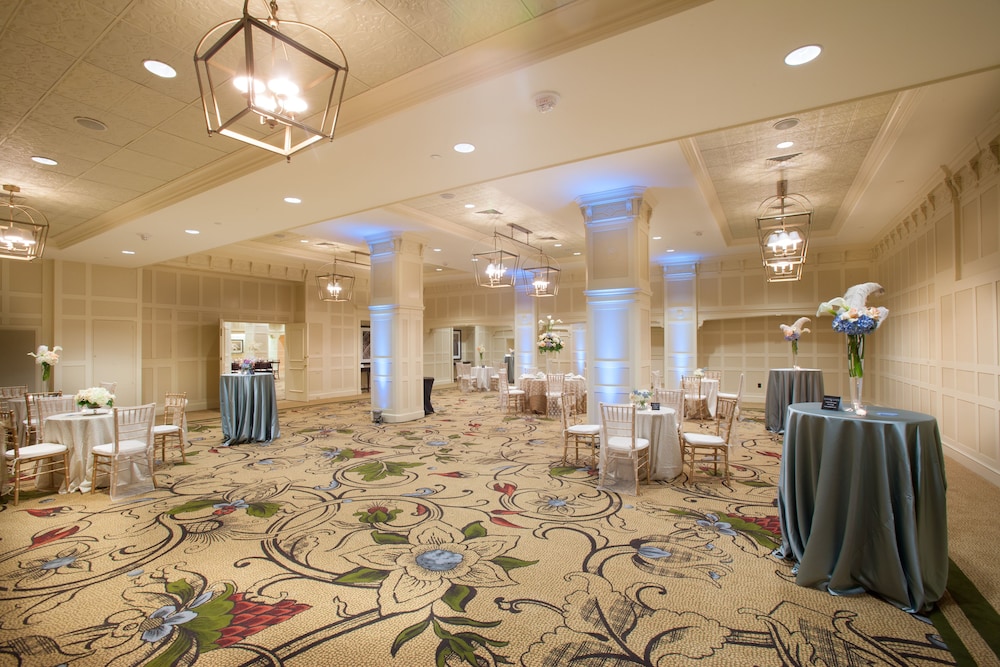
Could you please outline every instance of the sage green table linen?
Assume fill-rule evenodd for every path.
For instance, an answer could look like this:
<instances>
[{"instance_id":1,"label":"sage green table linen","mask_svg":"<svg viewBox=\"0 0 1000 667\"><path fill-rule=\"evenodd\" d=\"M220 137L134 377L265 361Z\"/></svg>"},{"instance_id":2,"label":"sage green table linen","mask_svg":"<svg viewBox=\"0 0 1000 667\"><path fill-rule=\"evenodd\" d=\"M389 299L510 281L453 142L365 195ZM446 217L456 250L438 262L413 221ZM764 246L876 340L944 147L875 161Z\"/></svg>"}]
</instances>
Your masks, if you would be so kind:
<instances>
[{"instance_id":1,"label":"sage green table linen","mask_svg":"<svg viewBox=\"0 0 1000 667\"><path fill-rule=\"evenodd\" d=\"M927 611L944 595L948 572L948 553L945 467L937 421L929 415L891 408L869 407L866 416L820 409L821 403L799 403L788 407L779 480L778 504L783 543L775 555L796 561L795 576L798 585L824 589L837 596L872 591L910 613Z\"/></svg>"},{"instance_id":2,"label":"sage green table linen","mask_svg":"<svg viewBox=\"0 0 1000 667\"><path fill-rule=\"evenodd\" d=\"M256 373L251 375L235 374L221 374L220 379L220 402L221 424L224 437L223 446L247 442L268 442L279 437L280 432L274 380L272 373Z\"/></svg>"},{"instance_id":3,"label":"sage green table linen","mask_svg":"<svg viewBox=\"0 0 1000 667\"><path fill-rule=\"evenodd\" d=\"M787 407L793 403L818 402L822 400L824 393L824 384L822 371L818 369L808 369L781 368L770 370L766 391L765 416L765 423L767 430L775 432L783 432Z\"/></svg>"}]
</instances>

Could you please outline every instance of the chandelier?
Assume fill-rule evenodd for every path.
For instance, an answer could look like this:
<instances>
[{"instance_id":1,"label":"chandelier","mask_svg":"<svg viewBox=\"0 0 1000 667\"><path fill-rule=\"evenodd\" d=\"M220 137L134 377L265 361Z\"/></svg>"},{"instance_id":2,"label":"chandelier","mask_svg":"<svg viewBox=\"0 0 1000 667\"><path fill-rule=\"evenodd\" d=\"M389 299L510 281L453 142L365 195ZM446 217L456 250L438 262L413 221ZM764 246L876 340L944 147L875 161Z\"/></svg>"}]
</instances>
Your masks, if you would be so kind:
<instances>
[{"instance_id":1,"label":"chandelier","mask_svg":"<svg viewBox=\"0 0 1000 667\"><path fill-rule=\"evenodd\" d=\"M553 259L540 250L536 266L527 266L523 269L525 277L525 292L528 296L539 297L555 296L558 292L561 270Z\"/></svg>"},{"instance_id":2,"label":"chandelier","mask_svg":"<svg viewBox=\"0 0 1000 667\"><path fill-rule=\"evenodd\" d=\"M277 20L278 6L275 0L265 3L269 14L263 19L250 16L248 7L250 0L245 0L242 17L224 22L214 27L201 39L194 56L202 105L209 134L217 133L278 154L290 159L291 155L322 139L332 140L348 74L347 60L340 46L324 31L301 22Z\"/></svg>"},{"instance_id":3,"label":"chandelier","mask_svg":"<svg viewBox=\"0 0 1000 667\"><path fill-rule=\"evenodd\" d=\"M479 253L473 253L472 261L476 264L474 270L477 286L491 288L514 287L516 280L516 272L519 259L519 255L511 250L510 238L494 230L492 241L492 250Z\"/></svg>"},{"instance_id":4,"label":"chandelier","mask_svg":"<svg viewBox=\"0 0 1000 667\"><path fill-rule=\"evenodd\" d=\"M14 194L21 191L17 185L4 184L3 188L9 195L8 201L3 202L4 209L0 209L0 257L10 259L29 261L42 257L48 231L48 223L44 215L35 209L14 202Z\"/></svg>"},{"instance_id":5,"label":"chandelier","mask_svg":"<svg viewBox=\"0 0 1000 667\"><path fill-rule=\"evenodd\" d=\"M779 282L796 281L800 279L806 257L809 233L813 212L811 204L807 198L801 195L787 193L787 180L783 179L777 182L777 194L764 200L758 208L756 218L758 238L767 282Z\"/></svg>"},{"instance_id":6,"label":"chandelier","mask_svg":"<svg viewBox=\"0 0 1000 667\"><path fill-rule=\"evenodd\" d=\"M338 272L338 259L334 254L334 261L319 268L321 272L324 267L332 266L331 271L317 276L318 297L321 301L336 302L344 302L352 300L355 281L355 276L349 273ZM345 261L342 263L364 266L356 261Z\"/></svg>"}]
</instances>

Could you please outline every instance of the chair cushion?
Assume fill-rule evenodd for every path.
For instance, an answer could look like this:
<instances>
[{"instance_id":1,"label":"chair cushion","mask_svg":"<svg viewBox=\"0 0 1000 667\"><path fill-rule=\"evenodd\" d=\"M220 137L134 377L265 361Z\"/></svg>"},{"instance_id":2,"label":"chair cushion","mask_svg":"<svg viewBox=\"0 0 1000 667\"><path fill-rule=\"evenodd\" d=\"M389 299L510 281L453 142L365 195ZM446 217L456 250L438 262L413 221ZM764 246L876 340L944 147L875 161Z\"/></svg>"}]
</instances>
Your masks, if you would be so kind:
<instances>
[{"instance_id":1,"label":"chair cushion","mask_svg":"<svg viewBox=\"0 0 1000 667\"><path fill-rule=\"evenodd\" d=\"M175 425L156 425L158 426L153 426L152 431L154 435L167 434L177 432L180 430L180 427Z\"/></svg>"},{"instance_id":2,"label":"chair cushion","mask_svg":"<svg viewBox=\"0 0 1000 667\"><path fill-rule=\"evenodd\" d=\"M9 450L5 452L5 456L10 459L17 458L22 460L26 459L46 457L62 453L68 450L65 445L54 443L38 443L33 445L21 447L19 449L19 455L16 455L14 450Z\"/></svg>"},{"instance_id":3,"label":"chair cushion","mask_svg":"<svg viewBox=\"0 0 1000 667\"><path fill-rule=\"evenodd\" d=\"M119 443L118 450L119 454L127 454L144 453L147 448L146 442L135 440L124 440ZM114 443L108 443L95 446L91 449L95 453L106 456L114 456Z\"/></svg>"},{"instance_id":4,"label":"chair cushion","mask_svg":"<svg viewBox=\"0 0 1000 667\"><path fill-rule=\"evenodd\" d=\"M519 389L509 389L508 391L509 395L524 395L526 391Z\"/></svg>"},{"instance_id":5,"label":"chair cushion","mask_svg":"<svg viewBox=\"0 0 1000 667\"><path fill-rule=\"evenodd\" d=\"M607 446L611 449L622 451L630 451L632 447L630 438L623 436L612 436L607 439ZM636 443L635 447L637 450L644 449L649 447L649 440L642 438L636 438Z\"/></svg>"},{"instance_id":6,"label":"chair cushion","mask_svg":"<svg viewBox=\"0 0 1000 667\"><path fill-rule=\"evenodd\" d=\"M695 433L690 433L684 432L683 437L685 443L697 446L727 446L726 441L720 437L715 435Z\"/></svg>"},{"instance_id":7,"label":"chair cushion","mask_svg":"<svg viewBox=\"0 0 1000 667\"><path fill-rule=\"evenodd\" d=\"M574 425L567 428L567 433L583 435L598 435L600 432L600 425L582 424Z\"/></svg>"}]
</instances>

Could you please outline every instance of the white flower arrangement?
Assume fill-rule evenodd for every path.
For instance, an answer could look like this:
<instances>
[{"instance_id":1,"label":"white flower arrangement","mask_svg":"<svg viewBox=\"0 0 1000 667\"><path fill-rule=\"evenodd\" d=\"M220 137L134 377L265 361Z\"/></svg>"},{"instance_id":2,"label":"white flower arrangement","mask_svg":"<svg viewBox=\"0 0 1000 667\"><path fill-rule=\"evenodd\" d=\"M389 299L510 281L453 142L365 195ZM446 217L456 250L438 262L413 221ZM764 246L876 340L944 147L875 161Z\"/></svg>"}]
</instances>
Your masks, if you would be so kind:
<instances>
[{"instance_id":1,"label":"white flower arrangement","mask_svg":"<svg viewBox=\"0 0 1000 667\"><path fill-rule=\"evenodd\" d=\"M640 404L644 404L650 401L652 397L652 391L645 389L633 389L631 394L633 402Z\"/></svg>"},{"instance_id":2,"label":"white flower arrangement","mask_svg":"<svg viewBox=\"0 0 1000 667\"><path fill-rule=\"evenodd\" d=\"M60 346L55 346L51 349L45 345L39 345L37 352L29 352L28 355L35 357L36 364L42 366L42 381L48 381L51 371L51 367L59 362L59 353L63 348Z\"/></svg>"},{"instance_id":3,"label":"white flower arrangement","mask_svg":"<svg viewBox=\"0 0 1000 667\"><path fill-rule=\"evenodd\" d=\"M779 326L782 331L785 340L791 342L793 358L793 365L798 353L798 341L802 334L810 332L810 329L804 327L805 324L811 321L808 317L801 317L791 325L780 324Z\"/></svg>"},{"instance_id":4,"label":"white flower arrangement","mask_svg":"<svg viewBox=\"0 0 1000 667\"><path fill-rule=\"evenodd\" d=\"M93 408L113 407L115 396L106 389L102 387L92 387L79 391L75 396L75 400L78 405L84 408L95 409Z\"/></svg>"},{"instance_id":5,"label":"white flower arrangement","mask_svg":"<svg viewBox=\"0 0 1000 667\"><path fill-rule=\"evenodd\" d=\"M701 368L696 368L694 372L694 376L699 377L704 377L705 375L705 369Z\"/></svg>"},{"instance_id":6,"label":"white flower arrangement","mask_svg":"<svg viewBox=\"0 0 1000 667\"><path fill-rule=\"evenodd\" d=\"M538 337L537 346L540 353L553 352L558 352L564 347L560 337L553 331L555 324L563 324L561 319L553 319L551 315L546 320L541 318L538 322L539 326L542 331Z\"/></svg>"},{"instance_id":7,"label":"white flower arrangement","mask_svg":"<svg viewBox=\"0 0 1000 667\"><path fill-rule=\"evenodd\" d=\"M485 352L485 346L481 344L476 346L476 352L478 353L480 361L481 362L483 361L483 357Z\"/></svg>"}]
</instances>

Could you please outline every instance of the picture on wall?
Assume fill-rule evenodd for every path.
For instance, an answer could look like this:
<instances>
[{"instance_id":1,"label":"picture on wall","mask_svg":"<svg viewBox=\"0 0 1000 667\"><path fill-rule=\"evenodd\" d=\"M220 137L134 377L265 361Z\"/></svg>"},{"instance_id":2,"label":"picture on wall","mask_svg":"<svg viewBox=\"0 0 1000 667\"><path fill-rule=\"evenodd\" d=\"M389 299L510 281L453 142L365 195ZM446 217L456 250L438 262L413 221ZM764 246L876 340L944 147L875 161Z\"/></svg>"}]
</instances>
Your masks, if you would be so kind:
<instances>
[{"instance_id":1,"label":"picture on wall","mask_svg":"<svg viewBox=\"0 0 1000 667\"><path fill-rule=\"evenodd\" d=\"M461 329L453 329L453 360L459 360L462 358L461 351Z\"/></svg>"},{"instance_id":2,"label":"picture on wall","mask_svg":"<svg viewBox=\"0 0 1000 667\"><path fill-rule=\"evenodd\" d=\"M244 351L244 340L240 339L231 339L231 354L242 354Z\"/></svg>"}]
</instances>

